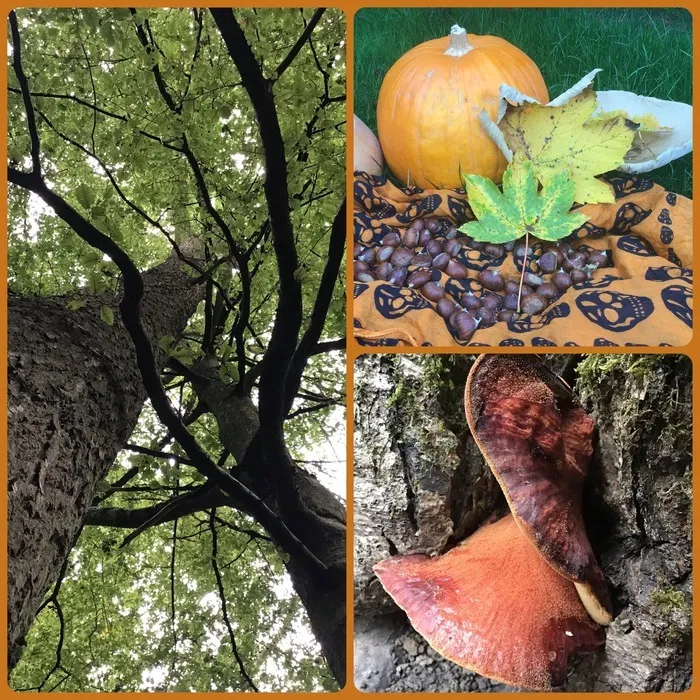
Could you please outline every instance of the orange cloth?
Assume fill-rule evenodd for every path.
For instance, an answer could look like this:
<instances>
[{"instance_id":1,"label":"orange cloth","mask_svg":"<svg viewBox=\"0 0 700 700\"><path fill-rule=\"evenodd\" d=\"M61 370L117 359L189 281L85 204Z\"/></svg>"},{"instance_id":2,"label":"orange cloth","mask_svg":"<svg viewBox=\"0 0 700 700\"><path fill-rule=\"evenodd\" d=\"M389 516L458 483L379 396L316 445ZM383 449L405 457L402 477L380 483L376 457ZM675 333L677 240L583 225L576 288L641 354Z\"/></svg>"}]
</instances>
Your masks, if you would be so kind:
<instances>
[{"instance_id":1,"label":"orange cloth","mask_svg":"<svg viewBox=\"0 0 700 700\"><path fill-rule=\"evenodd\" d=\"M666 191L647 178L627 176L606 178L617 196L614 204L585 205L579 209L590 218L587 223L572 234L572 246L611 251L613 266L596 270L588 281L570 288L541 314L478 329L468 342L457 340L431 303L415 290L396 287L386 282L354 283L354 331L360 345L462 346L684 346L692 336L692 200ZM464 192L444 190L399 189L385 179L357 172L354 185L354 219L355 241L373 247L391 230L407 228L412 220L429 216L450 218L457 226L472 218ZM476 278L480 269L493 264L493 259L476 250L462 250L458 259L470 269L468 280L450 280L443 274L442 281L455 300L469 289L478 296L483 290ZM506 277L516 280L520 277L511 253L507 254L500 270Z\"/></svg>"}]
</instances>

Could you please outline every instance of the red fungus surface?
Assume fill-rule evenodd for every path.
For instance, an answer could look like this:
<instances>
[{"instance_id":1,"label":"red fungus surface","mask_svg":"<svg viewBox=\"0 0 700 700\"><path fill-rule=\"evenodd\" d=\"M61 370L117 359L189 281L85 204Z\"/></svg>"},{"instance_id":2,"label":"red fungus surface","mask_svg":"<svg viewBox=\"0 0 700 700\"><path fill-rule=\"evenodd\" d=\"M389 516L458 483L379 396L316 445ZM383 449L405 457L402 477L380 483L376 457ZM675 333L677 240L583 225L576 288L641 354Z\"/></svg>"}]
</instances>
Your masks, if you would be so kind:
<instances>
[{"instance_id":1,"label":"red fungus surface","mask_svg":"<svg viewBox=\"0 0 700 700\"><path fill-rule=\"evenodd\" d=\"M462 543L444 555L432 558L425 555L397 556L376 564L374 570L386 590L407 614L414 628L442 655L460 665L483 675L512 685L539 690L550 689L565 683L569 656L574 652L592 650L604 644L604 630L589 617L572 583L557 573L538 553L516 524L511 514L495 523L484 526Z\"/></svg>"},{"instance_id":2,"label":"red fungus surface","mask_svg":"<svg viewBox=\"0 0 700 700\"><path fill-rule=\"evenodd\" d=\"M482 355L472 367L465 389L465 411L472 434L502 489L518 525L525 535L554 569L573 582L589 614L600 624L610 624L612 608L607 587L586 534L581 507L582 484L587 472L592 451L593 421L575 402L570 388L538 359L528 356Z\"/></svg>"}]
</instances>

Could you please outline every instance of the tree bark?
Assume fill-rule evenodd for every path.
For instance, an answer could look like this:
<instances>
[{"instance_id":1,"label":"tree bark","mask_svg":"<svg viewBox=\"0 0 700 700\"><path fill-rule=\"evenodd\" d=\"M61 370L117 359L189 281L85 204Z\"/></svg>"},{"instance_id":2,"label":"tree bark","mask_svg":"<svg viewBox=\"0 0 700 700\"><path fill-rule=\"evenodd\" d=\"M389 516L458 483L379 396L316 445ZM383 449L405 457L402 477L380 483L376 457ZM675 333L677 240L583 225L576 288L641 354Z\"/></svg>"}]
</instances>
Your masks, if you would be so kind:
<instances>
[{"instance_id":1,"label":"tree bark","mask_svg":"<svg viewBox=\"0 0 700 700\"><path fill-rule=\"evenodd\" d=\"M548 358L549 365L573 383L583 406L596 421L598 439L584 494L584 513L590 538L610 588L615 616L603 650L574 659L564 691L682 691L691 683L691 413L692 375L690 363L684 356L559 356ZM493 510L506 507L500 490L469 433L463 413L464 382L473 359L463 356L365 356L356 366L355 491L355 682L362 691L517 691L479 676L444 659L410 628L406 618L392 602L370 570L373 563L392 554L414 552L441 553L474 531Z\"/></svg>"},{"instance_id":2,"label":"tree bark","mask_svg":"<svg viewBox=\"0 0 700 700\"><path fill-rule=\"evenodd\" d=\"M67 308L67 297L27 297L9 296L8 445L9 576L8 625L8 661L10 671L20 658L25 636L48 589L55 579L74 541L100 481L107 475L118 453L135 427L146 396L136 364L132 343L116 312L113 327L100 319L100 307L108 303L115 309L119 299L85 295L85 307L73 312ZM141 311L143 324L155 348L164 335L179 336L203 295L203 287L194 285L184 268L184 263L173 256L143 276L146 289ZM159 366L165 360L162 352L157 352ZM191 246L182 249L187 255Z\"/></svg>"}]
</instances>

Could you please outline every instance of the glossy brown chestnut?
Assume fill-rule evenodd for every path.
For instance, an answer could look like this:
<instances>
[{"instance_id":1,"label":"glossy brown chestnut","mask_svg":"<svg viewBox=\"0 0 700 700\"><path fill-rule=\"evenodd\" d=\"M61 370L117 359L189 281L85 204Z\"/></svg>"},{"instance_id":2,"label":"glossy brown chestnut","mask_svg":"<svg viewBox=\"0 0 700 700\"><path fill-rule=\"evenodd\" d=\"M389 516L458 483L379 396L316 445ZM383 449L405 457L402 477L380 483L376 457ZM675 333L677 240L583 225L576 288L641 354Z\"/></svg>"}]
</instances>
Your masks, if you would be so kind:
<instances>
[{"instance_id":1,"label":"glossy brown chestnut","mask_svg":"<svg viewBox=\"0 0 700 700\"><path fill-rule=\"evenodd\" d=\"M445 297L445 288L438 282L429 281L422 286L420 291L428 300L436 302Z\"/></svg>"}]
</instances>

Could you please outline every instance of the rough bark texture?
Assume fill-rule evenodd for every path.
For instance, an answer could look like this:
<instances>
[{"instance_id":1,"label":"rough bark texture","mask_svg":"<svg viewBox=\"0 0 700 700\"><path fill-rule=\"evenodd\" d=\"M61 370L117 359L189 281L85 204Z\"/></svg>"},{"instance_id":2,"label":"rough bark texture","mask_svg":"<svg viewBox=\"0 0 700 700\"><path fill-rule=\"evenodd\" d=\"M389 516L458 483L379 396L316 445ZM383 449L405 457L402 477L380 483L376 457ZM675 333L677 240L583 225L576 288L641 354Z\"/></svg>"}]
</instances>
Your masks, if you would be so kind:
<instances>
[{"instance_id":1,"label":"rough bark texture","mask_svg":"<svg viewBox=\"0 0 700 700\"><path fill-rule=\"evenodd\" d=\"M94 496L97 484L106 476L117 455L134 428L146 397L139 374L131 341L117 316L113 327L100 319L100 305L110 303L115 309L118 300L85 296L86 305L78 311L69 311L66 297L9 297L8 443L9 547L8 656L11 670L19 659L25 635L31 625L44 595L56 578ZM155 346L162 335L179 336L203 295L203 287L193 285L180 260L173 257L144 275L146 292L142 307L143 324Z\"/></svg>"},{"instance_id":2,"label":"rough bark texture","mask_svg":"<svg viewBox=\"0 0 700 700\"><path fill-rule=\"evenodd\" d=\"M573 660L566 691L681 691L691 684L691 363L683 356L557 356L548 362L569 381L577 377L576 392L598 426L595 452L584 495L584 511L590 538L609 585L616 619L608 629L605 649ZM472 359L464 356L384 355L362 357L356 365L355 509L355 682L365 691L491 691L516 690L473 674L442 658L414 632L372 574L371 567L378 560L400 552L440 553L475 530L488 514L504 506L504 499L469 433L463 413L463 388Z\"/></svg>"},{"instance_id":3,"label":"rough bark texture","mask_svg":"<svg viewBox=\"0 0 700 700\"><path fill-rule=\"evenodd\" d=\"M207 378L204 368L200 366L201 378L194 382L195 391L216 418L222 443L240 464L248 451L244 464L248 465L245 471L235 474L273 510L279 513L274 484L270 481L275 470L266 467L259 439L253 439L259 427L257 411L250 397L231 394L213 373ZM345 580L343 576L321 579L308 569L305 563L290 555L286 565L294 586L308 614L311 627L334 676L342 687L345 677L345 659L346 599ZM301 523L288 523L289 527L321 561L330 566L344 567L346 551L345 509L338 499L311 474L297 467L294 472L294 485L303 504L315 517L315 527L305 528Z\"/></svg>"}]
</instances>

